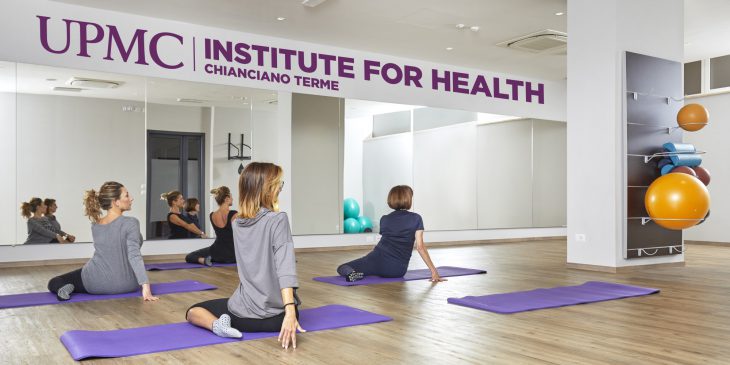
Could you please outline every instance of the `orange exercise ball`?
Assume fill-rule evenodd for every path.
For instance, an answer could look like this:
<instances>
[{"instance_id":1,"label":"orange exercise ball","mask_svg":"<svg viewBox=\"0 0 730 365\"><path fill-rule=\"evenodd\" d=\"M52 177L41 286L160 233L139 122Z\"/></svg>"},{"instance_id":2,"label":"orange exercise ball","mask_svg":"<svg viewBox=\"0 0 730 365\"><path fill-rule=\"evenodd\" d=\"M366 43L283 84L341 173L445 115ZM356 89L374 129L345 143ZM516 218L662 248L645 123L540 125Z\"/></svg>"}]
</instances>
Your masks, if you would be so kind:
<instances>
[{"instance_id":1,"label":"orange exercise ball","mask_svg":"<svg viewBox=\"0 0 730 365\"><path fill-rule=\"evenodd\" d=\"M656 179L649 187L645 196L645 206L648 213L655 223L662 227L673 230L679 230L691 227L700 222L708 214L710 203L709 191L699 179L688 174L680 173L670 173Z\"/></svg>"},{"instance_id":2,"label":"orange exercise ball","mask_svg":"<svg viewBox=\"0 0 730 365\"><path fill-rule=\"evenodd\" d=\"M697 131L703 128L708 123L709 115L705 107L699 104L687 104L678 111L677 118L678 125L683 129L687 131Z\"/></svg>"}]
</instances>

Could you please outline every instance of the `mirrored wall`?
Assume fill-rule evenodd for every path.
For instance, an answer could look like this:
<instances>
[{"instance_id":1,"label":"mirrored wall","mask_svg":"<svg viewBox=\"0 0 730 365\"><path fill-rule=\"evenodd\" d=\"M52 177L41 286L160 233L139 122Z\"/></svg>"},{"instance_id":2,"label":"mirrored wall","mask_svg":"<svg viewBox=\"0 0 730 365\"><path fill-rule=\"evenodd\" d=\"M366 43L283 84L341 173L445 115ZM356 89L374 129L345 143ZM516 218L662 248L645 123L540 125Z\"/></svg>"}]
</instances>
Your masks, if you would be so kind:
<instances>
[{"instance_id":1,"label":"mirrored wall","mask_svg":"<svg viewBox=\"0 0 730 365\"><path fill-rule=\"evenodd\" d=\"M179 214L211 238L213 232L208 216L219 207L208 192L217 186L230 186L236 203L239 171L252 160L289 164L285 195L294 235L343 234L344 228L343 199L350 198L359 203L358 215L371 219L373 232L378 232L380 217L391 211L386 202L389 188L403 183L414 187L414 210L423 216L427 230L461 230L565 226L566 123L499 115L299 94L279 105L277 92L264 90L7 62L0 62L0 122L2 126L0 163L7 177L0 184L0 194L7 203L0 208L0 215L7 224L0 227L1 245L55 243L56 235L28 233L37 225L63 233L66 243L91 242L91 234L81 201L86 190L99 188L104 181L115 180L124 184L135 201L129 215L139 218L145 240L164 240L173 237L169 214ZM171 202L161 196L170 192L179 192ZM291 126L279 123L291 115ZM199 238L191 232L183 238ZM28 202L25 214L19 208Z\"/></svg>"}]
</instances>

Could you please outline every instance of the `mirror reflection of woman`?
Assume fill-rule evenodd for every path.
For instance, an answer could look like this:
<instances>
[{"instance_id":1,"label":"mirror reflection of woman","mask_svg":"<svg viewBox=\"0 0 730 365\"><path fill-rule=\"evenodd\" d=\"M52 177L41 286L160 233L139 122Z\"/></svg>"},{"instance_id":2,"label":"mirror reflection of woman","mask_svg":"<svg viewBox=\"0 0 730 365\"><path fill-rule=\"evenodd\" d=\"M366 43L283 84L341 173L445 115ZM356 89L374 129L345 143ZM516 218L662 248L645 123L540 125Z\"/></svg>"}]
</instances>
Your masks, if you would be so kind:
<instances>
[{"instance_id":1,"label":"mirror reflection of woman","mask_svg":"<svg viewBox=\"0 0 730 365\"><path fill-rule=\"evenodd\" d=\"M44 199L44 204L47 210L45 216L53 227L55 232L65 237L68 242L75 242L75 236L62 231L61 226L55 216L55 212L57 211L58 207L55 199L49 198Z\"/></svg>"},{"instance_id":2,"label":"mirror reflection of woman","mask_svg":"<svg viewBox=\"0 0 730 365\"><path fill-rule=\"evenodd\" d=\"M211 300L195 304L187 311L186 318L191 324L210 330L220 337L242 338L242 332L268 332L279 331L279 340L283 348L296 347L296 331L305 332L299 325L297 307L300 303L294 291L298 286L293 242L288 218L285 212L278 212L278 196L283 185L281 167L270 163L253 162L247 165L239 178L239 213L232 225L238 274L240 283L231 297Z\"/></svg>"},{"instance_id":3,"label":"mirror reflection of woman","mask_svg":"<svg viewBox=\"0 0 730 365\"><path fill-rule=\"evenodd\" d=\"M235 263L236 261L232 228L232 221L238 212L230 209L233 201L229 187L222 186L211 190L211 193L219 206L217 210L210 213L210 221L215 232L216 236L214 243L210 246L192 252L186 256L186 262L191 263L197 263L210 266L214 263Z\"/></svg>"},{"instance_id":4,"label":"mirror reflection of woman","mask_svg":"<svg viewBox=\"0 0 730 365\"><path fill-rule=\"evenodd\" d=\"M48 218L44 216L47 212L47 208L42 199L37 197L33 197L27 202L22 203L21 208L21 215L27 219L27 224L28 236L24 244L64 243L68 242L62 234L57 233Z\"/></svg>"},{"instance_id":5,"label":"mirror reflection of woman","mask_svg":"<svg viewBox=\"0 0 730 365\"><path fill-rule=\"evenodd\" d=\"M170 208L167 216L167 220L170 230L170 234L169 239L180 239L189 238L188 232L193 233L196 237L207 238L206 234L192 223L186 222L181 212L185 204L185 199L180 191L174 190L169 192L161 194L161 200L166 200Z\"/></svg>"},{"instance_id":6,"label":"mirror reflection of woman","mask_svg":"<svg viewBox=\"0 0 730 365\"><path fill-rule=\"evenodd\" d=\"M193 223L198 229L202 231L202 228L199 220L200 204L198 198L189 198L185 200L183 218L187 223ZM198 236L188 230L188 238L197 238Z\"/></svg>"},{"instance_id":7,"label":"mirror reflection of woman","mask_svg":"<svg viewBox=\"0 0 730 365\"><path fill-rule=\"evenodd\" d=\"M94 250L92 258L80 269L52 278L48 284L48 290L56 295L59 301L69 300L72 293L115 294L137 291L141 285L143 301L157 301L157 297L153 296L141 253L142 238L139 222L136 218L124 216L123 213L131 209L133 200L124 186L117 182L105 182L98 191L92 190L87 191L84 196L85 214L90 218ZM106 215L102 216L102 210L106 210Z\"/></svg>"}]
</instances>

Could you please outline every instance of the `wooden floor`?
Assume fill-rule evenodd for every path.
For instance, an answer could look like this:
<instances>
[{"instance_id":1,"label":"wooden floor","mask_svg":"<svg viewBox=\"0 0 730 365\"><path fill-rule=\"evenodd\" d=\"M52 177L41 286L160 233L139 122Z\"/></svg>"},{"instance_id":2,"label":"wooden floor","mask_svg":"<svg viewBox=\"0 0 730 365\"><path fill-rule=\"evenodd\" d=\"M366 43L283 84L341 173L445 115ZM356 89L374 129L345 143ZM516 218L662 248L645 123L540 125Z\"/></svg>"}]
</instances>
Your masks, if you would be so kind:
<instances>
[{"instance_id":1,"label":"wooden floor","mask_svg":"<svg viewBox=\"0 0 730 365\"><path fill-rule=\"evenodd\" d=\"M335 264L361 256L365 251L310 252L297 254L300 292L305 308L337 303L356 307L393 317L391 322L303 334L296 350L282 350L274 338L115 359L91 360L88 364L231 364L235 363L334 364L614 364L730 364L730 247L688 246L685 267L650 268L628 273L614 274L565 269L566 241L539 241L535 242L432 248L431 254L436 264L488 269L488 275L458 277L437 285L422 281L355 287L339 287L312 281L311 277L334 274ZM193 279L213 284L220 288L215 291L165 295L157 303L145 303L136 298L0 310L0 364L64 364L73 362L59 340L60 334L73 329L107 330L183 321L184 312L192 303L230 295L238 281L234 267L156 272L149 273L153 282ZM553 286L579 284L589 280L599 280L660 288L661 294L635 298L507 315L503 315L447 304L448 297L506 292ZM72 266L0 269L0 294L42 291L51 276L77 268ZM415 253L411 268L425 267Z\"/></svg>"}]
</instances>

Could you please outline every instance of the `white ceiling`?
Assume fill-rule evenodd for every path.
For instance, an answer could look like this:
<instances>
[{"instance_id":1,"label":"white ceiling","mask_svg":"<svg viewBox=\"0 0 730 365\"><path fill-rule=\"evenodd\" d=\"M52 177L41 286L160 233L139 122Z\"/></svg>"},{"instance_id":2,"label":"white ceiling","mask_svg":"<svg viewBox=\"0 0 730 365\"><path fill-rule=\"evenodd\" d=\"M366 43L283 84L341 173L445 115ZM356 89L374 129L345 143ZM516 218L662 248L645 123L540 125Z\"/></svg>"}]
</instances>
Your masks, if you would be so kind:
<instances>
[{"instance_id":1,"label":"white ceiling","mask_svg":"<svg viewBox=\"0 0 730 365\"><path fill-rule=\"evenodd\" d=\"M300 0L183 0L57 0L61 2L153 17L162 18L251 33L298 40L440 63L556 80L564 78L566 74L566 57L562 55L541 55L497 47L497 43L540 30L547 29L566 32L566 17L554 14L566 10L566 0L329 0L314 8L302 6ZM467 28L475 25L481 27L477 33ZM459 23L467 25L463 30L454 26ZM277 21L276 17L286 17L285 21Z\"/></svg>"},{"instance_id":2,"label":"white ceiling","mask_svg":"<svg viewBox=\"0 0 730 365\"><path fill-rule=\"evenodd\" d=\"M566 0L328 0L314 8L302 6L300 0L124 0L55 0L61 2L241 31L386 54L434 62L556 80L566 77L566 57L562 55L541 55L496 47L496 43L543 29L550 29L567 32L567 17L554 14L566 10ZM685 61L691 61L730 53L730 0L685 0ZM480 26L479 32L472 32L467 28L473 25ZM467 25L464 30L455 29L458 22ZM285 21L277 21L276 17L286 17Z\"/></svg>"}]
</instances>

